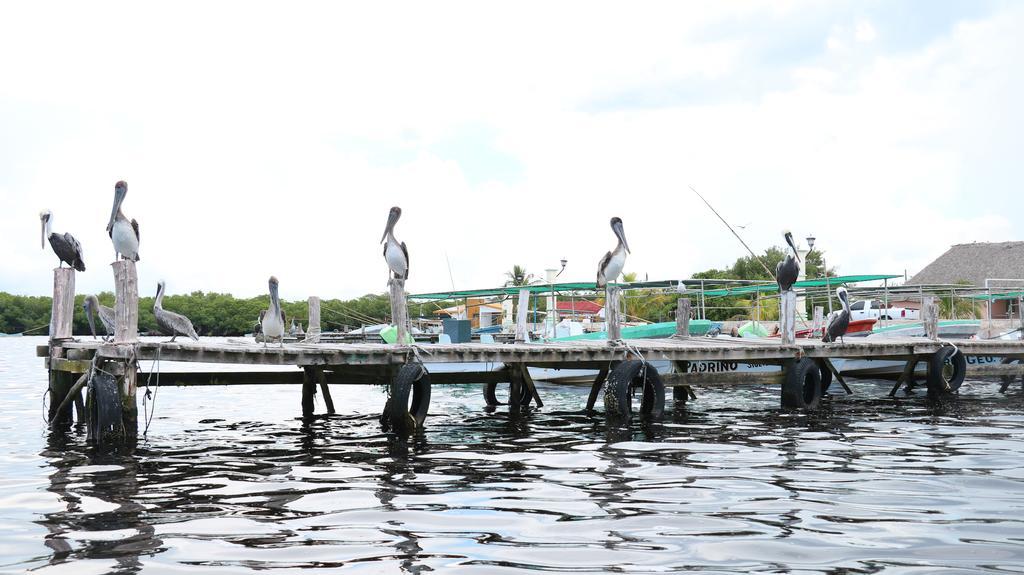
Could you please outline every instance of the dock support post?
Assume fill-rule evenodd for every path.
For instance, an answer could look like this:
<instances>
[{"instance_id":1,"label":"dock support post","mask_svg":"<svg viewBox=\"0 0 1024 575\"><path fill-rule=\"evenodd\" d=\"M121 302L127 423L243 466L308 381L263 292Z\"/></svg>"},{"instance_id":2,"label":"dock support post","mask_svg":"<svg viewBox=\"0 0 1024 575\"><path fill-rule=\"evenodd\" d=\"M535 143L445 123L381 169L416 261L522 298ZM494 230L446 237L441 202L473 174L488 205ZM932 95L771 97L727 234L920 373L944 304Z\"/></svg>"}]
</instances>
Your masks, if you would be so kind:
<instances>
[{"instance_id":1,"label":"dock support post","mask_svg":"<svg viewBox=\"0 0 1024 575\"><path fill-rule=\"evenodd\" d=\"M138 340L138 282L135 261L121 259L111 264L113 269L115 288L115 323L114 344L135 344ZM128 361L123 364L123 374L118 387L121 403L121 416L126 440L133 440L137 437L138 423L137 390L137 365L135 361Z\"/></svg>"},{"instance_id":2,"label":"dock support post","mask_svg":"<svg viewBox=\"0 0 1024 575\"><path fill-rule=\"evenodd\" d=\"M407 335L409 331L408 322L408 308L406 302L406 297L404 287L405 280L401 278L391 278L389 281L389 292L392 320L397 329L397 336L396 343L403 345L407 343Z\"/></svg>"},{"instance_id":3,"label":"dock support post","mask_svg":"<svg viewBox=\"0 0 1024 575\"><path fill-rule=\"evenodd\" d=\"M136 343L138 339L138 290L137 271L134 261L122 259L112 263L115 285L115 326L114 343Z\"/></svg>"},{"instance_id":4,"label":"dock support post","mask_svg":"<svg viewBox=\"0 0 1024 575\"><path fill-rule=\"evenodd\" d=\"M813 311L812 333L812 337L816 338L823 335L824 322L823 318L824 316L824 311L822 306L814 306Z\"/></svg>"},{"instance_id":5,"label":"dock support post","mask_svg":"<svg viewBox=\"0 0 1024 575\"><path fill-rule=\"evenodd\" d=\"M680 298L677 300L676 315L676 330L675 337L680 338L689 338L689 324L690 320L691 304L689 298Z\"/></svg>"},{"instance_id":6,"label":"dock support post","mask_svg":"<svg viewBox=\"0 0 1024 575\"><path fill-rule=\"evenodd\" d=\"M621 330L619 312L621 288L617 286L608 286L606 289L606 299L605 308L607 341L613 341L621 340Z\"/></svg>"},{"instance_id":7,"label":"dock support post","mask_svg":"<svg viewBox=\"0 0 1024 575\"><path fill-rule=\"evenodd\" d=\"M313 416L314 412L314 398L316 391L316 379L315 368L307 366L303 368L302 403L302 414L303 418L308 418Z\"/></svg>"},{"instance_id":8,"label":"dock support post","mask_svg":"<svg viewBox=\"0 0 1024 575\"><path fill-rule=\"evenodd\" d=\"M321 333L320 310L320 298L316 296L310 296L308 299L308 323L305 340L306 342L319 343Z\"/></svg>"},{"instance_id":9,"label":"dock support post","mask_svg":"<svg viewBox=\"0 0 1024 575\"><path fill-rule=\"evenodd\" d=\"M315 368L317 378L328 414L331 415L335 414L335 408L324 370L322 367Z\"/></svg>"},{"instance_id":10,"label":"dock support post","mask_svg":"<svg viewBox=\"0 0 1024 575\"><path fill-rule=\"evenodd\" d=\"M792 290L786 290L780 294L780 317L779 315L781 339L783 345L791 345L795 344L796 313L796 293Z\"/></svg>"},{"instance_id":11,"label":"dock support post","mask_svg":"<svg viewBox=\"0 0 1024 575\"><path fill-rule=\"evenodd\" d=\"M75 270L70 268L55 268L49 337L50 350L49 355L51 365L58 363L54 360L63 357L64 353L61 342L72 338L75 291ZM50 369L48 376L49 405L48 418L57 428L69 426L72 421L72 404L64 401L73 384L72 373Z\"/></svg>"},{"instance_id":12,"label":"dock support post","mask_svg":"<svg viewBox=\"0 0 1024 575\"><path fill-rule=\"evenodd\" d=\"M524 343L528 341L528 334L527 323L529 303L529 289L521 289L519 292L516 325L516 330L515 343Z\"/></svg>"},{"instance_id":13,"label":"dock support post","mask_svg":"<svg viewBox=\"0 0 1024 575\"><path fill-rule=\"evenodd\" d=\"M924 328L926 337L933 340L938 339L938 305L934 296L924 296L922 300L922 316L924 324Z\"/></svg>"},{"instance_id":14,"label":"dock support post","mask_svg":"<svg viewBox=\"0 0 1024 575\"><path fill-rule=\"evenodd\" d=\"M49 329L49 338L51 342L72 338L72 332L75 298L75 270L71 268L55 268L51 317Z\"/></svg>"}]
</instances>

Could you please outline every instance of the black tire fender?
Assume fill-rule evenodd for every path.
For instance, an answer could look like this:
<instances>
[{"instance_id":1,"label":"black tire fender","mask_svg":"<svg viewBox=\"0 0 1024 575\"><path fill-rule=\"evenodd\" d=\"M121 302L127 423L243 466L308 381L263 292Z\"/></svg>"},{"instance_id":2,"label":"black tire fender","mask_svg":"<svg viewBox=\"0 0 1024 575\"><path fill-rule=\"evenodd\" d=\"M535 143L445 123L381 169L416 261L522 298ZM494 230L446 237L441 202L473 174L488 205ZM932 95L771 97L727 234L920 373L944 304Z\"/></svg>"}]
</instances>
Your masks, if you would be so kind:
<instances>
[{"instance_id":1,"label":"black tire fender","mask_svg":"<svg viewBox=\"0 0 1024 575\"><path fill-rule=\"evenodd\" d=\"M822 390L821 370L816 361L806 357L798 360L789 360L785 366L785 375L782 386L781 403L783 408L796 409L815 409L819 406Z\"/></svg>"},{"instance_id":2,"label":"black tire fender","mask_svg":"<svg viewBox=\"0 0 1024 575\"><path fill-rule=\"evenodd\" d=\"M956 348L944 346L928 359L928 367L927 384L929 392L943 394L957 393L964 380L967 367L965 355Z\"/></svg>"},{"instance_id":3,"label":"black tire fender","mask_svg":"<svg viewBox=\"0 0 1024 575\"><path fill-rule=\"evenodd\" d=\"M638 360L628 360L622 362L610 372L605 384L605 411L607 415L629 418L632 412L632 388L636 386L642 387L642 398L640 408L640 413L642 417L657 418L663 416L665 399L665 389L663 381L655 368L649 363Z\"/></svg>"},{"instance_id":4,"label":"black tire fender","mask_svg":"<svg viewBox=\"0 0 1024 575\"><path fill-rule=\"evenodd\" d=\"M824 395L831 385L833 379L833 375L830 369L825 365L824 361L818 361L817 363L819 370L821 385L821 394Z\"/></svg>"},{"instance_id":5,"label":"black tire fender","mask_svg":"<svg viewBox=\"0 0 1024 575\"><path fill-rule=\"evenodd\" d=\"M386 427L401 433L410 433L422 427L428 412L431 392L429 373L422 365L413 363L403 365L392 381L390 387L390 396L386 404L383 418L387 423Z\"/></svg>"},{"instance_id":6,"label":"black tire fender","mask_svg":"<svg viewBox=\"0 0 1024 575\"><path fill-rule=\"evenodd\" d=\"M495 407L506 404L497 399L496 392L497 386L497 382L490 382L484 385L483 391L485 402L488 407ZM528 386L524 385L518 386L520 393L518 402L521 407L528 407L532 399L532 395L529 390ZM511 397L512 390L516 388L509 383L509 403L514 403L515 399Z\"/></svg>"},{"instance_id":7,"label":"black tire fender","mask_svg":"<svg viewBox=\"0 0 1024 575\"><path fill-rule=\"evenodd\" d=\"M102 443L106 435L118 432L122 425L122 406L116 378L101 370L97 370L88 382L87 395L88 438L97 443Z\"/></svg>"}]
</instances>

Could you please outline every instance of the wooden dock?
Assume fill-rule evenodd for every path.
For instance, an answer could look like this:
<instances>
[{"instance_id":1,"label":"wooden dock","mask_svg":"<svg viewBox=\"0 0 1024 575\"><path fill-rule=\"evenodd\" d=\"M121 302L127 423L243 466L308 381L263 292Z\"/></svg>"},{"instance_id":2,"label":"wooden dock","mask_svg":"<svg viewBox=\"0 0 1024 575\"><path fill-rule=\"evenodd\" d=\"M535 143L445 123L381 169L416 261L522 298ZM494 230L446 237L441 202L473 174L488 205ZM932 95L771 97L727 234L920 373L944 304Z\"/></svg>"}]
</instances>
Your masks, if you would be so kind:
<instances>
[{"instance_id":1,"label":"wooden dock","mask_svg":"<svg viewBox=\"0 0 1024 575\"><path fill-rule=\"evenodd\" d=\"M783 408L815 409L830 379L849 390L831 361L837 359L897 360L906 366L895 387L912 381L918 364L927 366L926 383L931 393L955 394L966 373L965 356L993 356L1024 360L1024 340L986 340L941 341L937 337L936 305L924 305L928 338L848 338L844 344L795 339L793 321L783 321L784 332L779 340L689 337L689 301L682 297L677 308L677 335L663 339L523 343L400 344L319 342L272 344L225 342L146 342L137 340L137 300L134 262L114 262L118 330L112 343L71 338L69 301L74 299L74 271L66 269L55 270L55 293L50 344L37 348L50 374L50 420L53 427L72 423L72 405L78 406L78 419L89 425L90 437L98 441L111 435L131 439L137 434L136 388L140 377L138 361L296 367L288 371L226 371L188 372L160 371L161 385L302 384L302 415L313 416L314 395L319 387L329 414L334 412L330 384L386 385L390 393L381 419L384 427L408 433L422 426L429 404L431 384L483 384L487 404L496 403L494 389L498 384L509 383L509 410L544 405L527 367L597 370L586 409L593 410L603 391L605 413L612 417L657 417L663 412L667 386L673 388L673 400L683 403L693 397L693 386L779 383ZM777 365L780 369L765 374L688 372L689 362L716 361ZM405 305L404 281L392 281L391 300L401 322ZM609 334L617 333L617 287L609 288ZM1019 375L1024 368L1020 364L988 367L989 375ZM311 332L319 333L319 299L310 297ZM795 311L793 291L781 297L782 314L789 319ZM649 365L653 361L672 361L678 373L660 374ZM464 370L442 370L440 364L461 364ZM632 392L640 391L640 405L633 407ZM88 389L88 400L82 403L79 390ZM400 338L406 331L407 323L400 323Z\"/></svg>"}]
</instances>

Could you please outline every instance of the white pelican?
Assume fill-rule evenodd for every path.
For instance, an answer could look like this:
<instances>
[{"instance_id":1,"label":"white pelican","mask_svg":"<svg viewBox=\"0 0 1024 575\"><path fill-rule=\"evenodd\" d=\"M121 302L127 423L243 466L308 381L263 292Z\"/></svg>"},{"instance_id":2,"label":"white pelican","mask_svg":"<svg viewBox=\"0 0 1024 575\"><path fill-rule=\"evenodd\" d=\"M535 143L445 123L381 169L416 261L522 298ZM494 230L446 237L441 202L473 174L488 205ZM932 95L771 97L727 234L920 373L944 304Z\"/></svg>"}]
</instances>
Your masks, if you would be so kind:
<instances>
[{"instance_id":1,"label":"white pelican","mask_svg":"<svg viewBox=\"0 0 1024 575\"><path fill-rule=\"evenodd\" d=\"M787 230L784 234L785 239L793 253L788 253L782 261L778 262L776 269L776 278L780 289L780 293L791 290L799 275L800 269L800 259L791 232Z\"/></svg>"},{"instance_id":2,"label":"white pelican","mask_svg":"<svg viewBox=\"0 0 1024 575\"><path fill-rule=\"evenodd\" d=\"M116 254L123 258L139 262L138 248L140 239L138 222L134 219L128 220L121 210L121 206L127 193L127 185L125 181L118 181L115 186L114 201L110 218L106 229L113 243Z\"/></svg>"},{"instance_id":3,"label":"white pelican","mask_svg":"<svg viewBox=\"0 0 1024 575\"><path fill-rule=\"evenodd\" d=\"M85 268L81 244L69 233L59 234L51 231L52 213L48 210L40 211L41 229L41 246L44 250L47 238L53 250L59 259L59 268L65 262L78 271L84 272Z\"/></svg>"},{"instance_id":4,"label":"white pelican","mask_svg":"<svg viewBox=\"0 0 1024 575\"><path fill-rule=\"evenodd\" d=\"M264 340L264 347L266 347L268 339L277 338L281 343L281 347L283 347L283 339L285 331L285 315L281 307L279 298L278 289L279 282L276 277L270 276L269 283L270 307L266 310L261 311L260 318L261 328Z\"/></svg>"},{"instance_id":5,"label":"white pelican","mask_svg":"<svg viewBox=\"0 0 1024 575\"><path fill-rule=\"evenodd\" d=\"M386 228L381 240L382 244L386 241L383 254L394 278L403 279L408 279L409 271L409 258L407 248L404 242L399 243L394 236L394 227L400 217L402 212L400 207L395 206L391 208Z\"/></svg>"},{"instance_id":6,"label":"white pelican","mask_svg":"<svg viewBox=\"0 0 1024 575\"><path fill-rule=\"evenodd\" d=\"M165 290L165 281L159 281L156 298L154 302L153 311L156 323L162 333L173 336L169 342L173 342L178 335L186 336L196 341L200 340L191 321L183 315L163 309L162 302Z\"/></svg>"},{"instance_id":7,"label":"white pelican","mask_svg":"<svg viewBox=\"0 0 1024 575\"><path fill-rule=\"evenodd\" d=\"M613 251L607 252L600 262L597 274L597 287L600 288L606 287L607 283L616 281L623 269L626 258L626 256L630 251L624 235L621 218L617 217L612 217L609 224L619 241Z\"/></svg>"}]
</instances>

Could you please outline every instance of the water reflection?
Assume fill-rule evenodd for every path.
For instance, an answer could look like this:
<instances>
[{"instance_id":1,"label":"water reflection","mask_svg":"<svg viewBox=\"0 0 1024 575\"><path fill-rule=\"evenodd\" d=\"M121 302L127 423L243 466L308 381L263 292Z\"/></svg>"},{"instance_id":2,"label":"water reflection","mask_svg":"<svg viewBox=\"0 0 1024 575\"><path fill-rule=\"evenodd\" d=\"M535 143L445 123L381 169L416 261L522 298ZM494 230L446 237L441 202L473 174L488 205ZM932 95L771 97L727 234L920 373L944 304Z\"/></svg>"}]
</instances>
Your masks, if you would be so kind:
<instances>
[{"instance_id":1,"label":"water reflection","mask_svg":"<svg viewBox=\"0 0 1024 575\"><path fill-rule=\"evenodd\" d=\"M766 388L703 391L684 407L670 405L663 420L622 424L582 412L587 390L542 387L546 408L513 414L485 410L478 388L437 388L425 432L405 439L382 433L375 415L381 394L370 389L346 389L335 396L341 416L300 420L296 390L275 390L272 397L222 396L203 390L166 390L148 440L133 450L101 451L87 445L80 434L52 433L35 451L43 459L39 473L59 507L33 516L43 531L33 552L7 550L1 570L65 565L84 572L344 569L403 573L550 571L607 572L724 571L850 572L1008 569L1021 563L1024 534L1024 421L1021 394L998 395L998 383L975 381L959 400L933 403L921 396L886 400L887 384L856 383L857 395L831 397L814 415L779 411L774 393ZM265 403L289 403L296 409L265 412Z\"/></svg>"}]
</instances>

